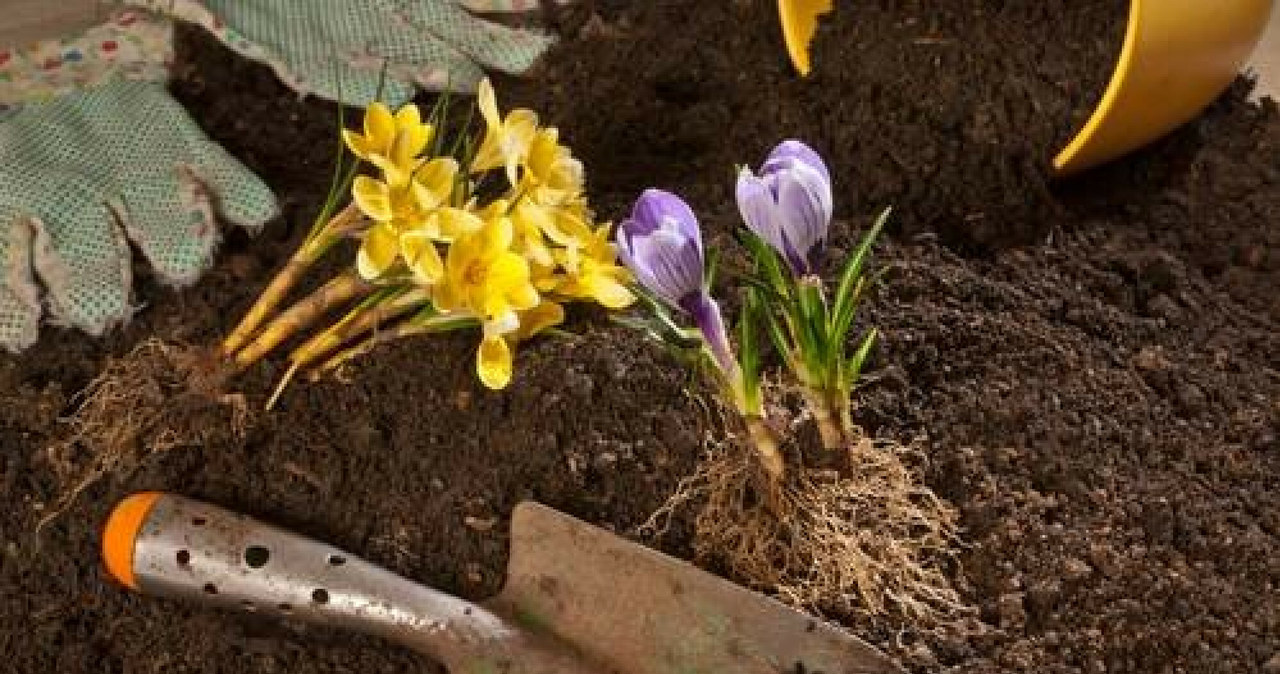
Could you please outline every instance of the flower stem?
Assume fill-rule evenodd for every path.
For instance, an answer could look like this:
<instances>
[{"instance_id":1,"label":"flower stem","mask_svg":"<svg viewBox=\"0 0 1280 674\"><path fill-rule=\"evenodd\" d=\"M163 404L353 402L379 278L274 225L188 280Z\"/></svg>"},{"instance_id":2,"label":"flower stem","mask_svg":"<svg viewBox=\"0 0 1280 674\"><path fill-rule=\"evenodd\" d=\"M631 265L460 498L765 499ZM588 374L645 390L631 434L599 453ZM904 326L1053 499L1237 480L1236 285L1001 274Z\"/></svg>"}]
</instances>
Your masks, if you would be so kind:
<instances>
[{"instance_id":1,"label":"flower stem","mask_svg":"<svg viewBox=\"0 0 1280 674\"><path fill-rule=\"evenodd\" d=\"M784 477L786 470L783 456L778 446L776 436L760 415L744 414L742 418L745 424L749 440L756 453L756 457L762 470L763 483L762 488L764 505L770 512L777 513L781 507Z\"/></svg>"},{"instance_id":2,"label":"flower stem","mask_svg":"<svg viewBox=\"0 0 1280 674\"><path fill-rule=\"evenodd\" d=\"M803 396L812 415L819 432L823 448L829 450L839 449L844 443L844 434L840 425L833 414L831 397L806 386L803 390Z\"/></svg>"},{"instance_id":3,"label":"flower stem","mask_svg":"<svg viewBox=\"0 0 1280 674\"><path fill-rule=\"evenodd\" d=\"M785 464L775 436L762 417L757 415L744 415L744 420L749 438L756 453L761 466L772 483L780 483L785 473Z\"/></svg>"},{"instance_id":4,"label":"flower stem","mask_svg":"<svg viewBox=\"0 0 1280 674\"><path fill-rule=\"evenodd\" d=\"M840 430L847 444L853 441L858 433L852 417L852 406L850 393L836 389L830 393L831 405L838 415Z\"/></svg>"},{"instance_id":5,"label":"flower stem","mask_svg":"<svg viewBox=\"0 0 1280 674\"><path fill-rule=\"evenodd\" d=\"M377 329L385 323L420 308L430 300L429 292L422 288L415 288L369 307L357 309L323 332L313 337L291 353L290 361L299 368L306 367L326 356L345 343L363 334Z\"/></svg>"},{"instance_id":6,"label":"flower stem","mask_svg":"<svg viewBox=\"0 0 1280 674\"><path fill-rule=\"evenodd\" d=\"M739 367L733 352L718 303L705 291L691 297L683 306L690 313L710 352L716 365L727 380L734 381L739 375Z\"/></svg>"},{"instance_id":7,"label":"flower stem","mask_svg":"<svg viewBox=\"0 0 1280 674\"><path fill-rule=\"evenodd\" d=\"M353 270L348 270L333 279L279 315L263 329L257 338L234 356L236 366L242 369L257 361L290 336L309 325L332 308L369 290L372 286Z\"/></svg>"},{"instance_id":8,"label":"flower stem","mask_svg":"<svg viewBox=\"0 0 1280 674\"><path fill-rule=\"evenodd\" d=\"M342 349L312 370L312 379L317 378L324 373L335 369L351 360L369 352L378 346L406 337L444 331L465 325L474 325L474 318L442 315L422 320L409 319L388 328L375 331L353 346Z\"/></svg>"},{"instance_id":9,"label":"flower stem","mask_svg":"<svg viewBox=\"0 0 1280 674\"><path fill-rule=\"evenodd\" d=\"M220 352L226 357L232 357L254 337L260 327L284 300L289 291L294 287L307 269L328 250L329 246L357 222L361 213L352 203L336 215L318 231L312 234L295 252L264 290L255 303L223 341Z\"/></svg>"}]
</instances>

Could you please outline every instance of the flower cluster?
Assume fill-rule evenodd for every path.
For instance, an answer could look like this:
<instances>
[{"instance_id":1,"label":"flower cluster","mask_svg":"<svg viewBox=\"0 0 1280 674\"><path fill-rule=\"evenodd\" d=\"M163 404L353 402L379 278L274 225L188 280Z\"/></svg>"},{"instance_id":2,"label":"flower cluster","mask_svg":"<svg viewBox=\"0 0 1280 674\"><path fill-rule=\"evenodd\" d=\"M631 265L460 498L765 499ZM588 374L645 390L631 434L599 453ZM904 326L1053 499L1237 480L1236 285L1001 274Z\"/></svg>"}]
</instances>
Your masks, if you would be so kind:
<instances>
[{"instance_id":1,"label":"flower cluster","mask_svg":"<svg viewBox=\"0 0 1280 674\"><path fill-rule=\"evenodd\" d=\"M708 283L702 238L694 212L676 195L653 189L643 192L617 234L620 257L635 275L647 297L656 327L651 332L671 343L686 342L690 332L679 327L683 316L695 325L694 334L725 393L743 417L766 470L775 478L782 473L781 459L765 425L760 376L763 342L757 335L765 332L805 394L826 446L833 448L849 441L854 431L849 409L851 393L877 333L868 329L852 350L844 344L852 328L858 303L869 283L862 271L870 246L885 223L886 210L845 263L835 292L828 292L819 273L834 208L830 171L816 152L797 140L786 140L772 151L757 174L743 167L736 183L737 204L748 230L741 236L754 262L754 270L744 277L746 289L736 351Z\"/></svg>"},{"instance_id":2,"label":"flower cluster","mask_svg":"<svg viewBox=\"0 0 1280 674\"><path fill-rule=\"evenodd\" d=\"M583 166L559 140L557 128L540 126L535 112L519 108L501 116L489 81L480 84L477 101L486 127L483 140L466 166L453 156L433 153L437 131L411 102L394 113L378 102L366 111L363 133L346 131L343 138L352 152L378 169L378 176L358 176L351 185L354 202L371 224L362 234L356 269L365 280L377 284L410 284L427 290L436 316L473 317L483 329L476 367L482 381L491 388L505 388L511 377L514 344L562 321L564 301L591 300L610 308L621 308L633 303L626 271L615 263L615 253L608 240L609 224L595 225L583 195ZM487 201L482 199L485 180L496 172L507 185Z\"/></svg>"},{"instance_id":3,"label":"flower cluster","mask_svg":"<svg viewBox=\"0 0 1280 674\"><path fill-rule=\"evenodd\" d=\"M483 384L494 389L506 388L512 377L514 351L518 343L563 322L565 303L586 300L615 310L634 303L630 272L617 264L609 223L597 223L584 196L584 167L560 141L557 128L541 125L535 112L519 108L502 115L489 81L481 81L476 100L484 126L477 142L465 132L447 139L441 128L449 111L446 98L425 116L412 102L394 111L379 102L367 107L361 130L343 130L343 143L357 159L344 169L340 160L333 189L312 232L223 344L222 351L243 369L337 307L348 306L342 318L290 352L291 366L276 394L301 367L326 372L380 343L411 335L479 327L476 369ZM353 264L310 295L268 321L305 270L345 237L360 242ZM341 196L349 184L352 202L335 214ZM363 166L373 170L367 175L357 175Z\"/></svg>"}]
</instances>

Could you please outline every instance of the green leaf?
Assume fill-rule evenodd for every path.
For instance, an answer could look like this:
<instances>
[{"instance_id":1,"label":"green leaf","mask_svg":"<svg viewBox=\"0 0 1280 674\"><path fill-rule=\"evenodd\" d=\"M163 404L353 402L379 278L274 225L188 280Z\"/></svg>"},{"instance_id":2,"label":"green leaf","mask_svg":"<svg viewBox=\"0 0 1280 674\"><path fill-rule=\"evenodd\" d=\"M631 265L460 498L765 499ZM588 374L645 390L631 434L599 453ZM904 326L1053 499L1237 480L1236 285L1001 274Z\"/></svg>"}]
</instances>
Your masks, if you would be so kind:
<instances>
[{"instance_id":1,"label":"green leaf","mask_svg":"<svg viewBox=\"0 0 1280 674\"><path fill-rule=\"evenodd\" d=\"M847 300L841 313L833 313L833 324L831 328L831 334L832 343L842 348L845 340L856 316L858 306L868 284L865 276L859 276L852 293Z\"/></svg>"},{"instance_id":2,"label":"green leaf","mask_svg":"<svg viewBox=\"0 0 1280 674\"><path fill-rule=\"evenodd\" d=\"M631 288L639 300L645 319L628 319L619 323L649 333L659 341L682 348L701 348L704 342L701 337L679 325L675 318L663 303L644 288L637 286Z\"/></svg>"},{"instance_id":3,"label":"green leaf","mask_svg":"<svg viewBox=\"0 0 1280 674\"><path fill-rule=\"evenodd\" d=\"M803 328L810 332L815 344L821 349L827 341L827 310L820 286L814 283L802 282L797 285L797 305L799 309Z\"/></svg>"},{"instance_id":4,"label":"green leaf","mask_svg":"<svg viewBox=\"0 0 1280 674\"><path fill-rule=\"evenodd\" d=\"M741 229L736 232L739 240L748 251L754 261L757 274L771 285L777 294L784 296L789 296L789 290L793 284L784 268L781 258L769 245L749 230Z\"/></svg>"},{"instance_id":5,"label":"green leaf","mask_svg":"<svg viewBox=\"0 0 1280 674\"><path fill-rule=\"evenodd\" d=\"M763 311L763 306L758 291L747 289L738 323L739 349L739 363L742 379L741 383L744 401L749 409L758 409L760 401L760 375L762 360L762 344L759 337L759 324Z\"/></svg>"},{"instance_id":6,"label":"green leaf","mask_svg":"<svg viewBox=\"0 0 1280 674\"><path fill-rule=\"evenodd\" d=\"M427 121L433 126L433 136L429 156L439 156L444 146L445 130L450 102L450 92L447 87L437 97L427 117Z\"/></svg>"},{"instance_id":7,"label":"green leaf","mask_svg":"<svg viewBox=\"0 0 1280 674\"><path fill-rule=\"evenodd\" d=\"M865 334L858 348L846 362L841 383L845 394L851 392L859 380L866 360L878 337L878 329L872 326Z\"/></svg>"},{"instance_id":8,"label":"green leaf","mask_svg":"<svg viewBox=\"0 0 1280 674\"><path fill-rule=\"evenodd\" d=\"M847 261L842 272L833 301L834 309L832 313L836 320L841 320L845 313L854 311L852 304L856 304L853 292L862 274L862 270L868 254L872 246L887 222L892 212L892 208L888 207L882 211L871 228L864 235L857 248Z\"/></svg>"},{"instance_id":9,"label":"green leaf","mask_svg":"<svg viewBox=\"0 0 1280 674\"><path fill-rule=\"evenodd\" d=\"M820 286L813 283L800 282L796 286L797 296L796 305L798 310L795 316L795 330L800 333L801 339L797 340L800 347L800 355L807 375L801 378L810 380L814 377L821 377L830 367L826 312Z\"/></svg>"},{"instance_id":10,"label":"green leaf","mask_svg":"<svg viewBox=\"0 0 1280 674\"><path fill-rule=\"evenodd\" d=\"M468 106L466 118L460 128L455 130L456 137L447 154L457 159L462 169L458 172L465 177L477 146L472 138L470 128L473 122L476 109L475 106ZM443 125L437 128L436 133L441 134L443 130Z\"/></svg>"},{"instance_id":11,"label":"green leaf","mask_svg":"<svg viewBox=\"0 0 1280 674\"><path fill-rule=\"evenodd\" d=\"M768 310L768 305L764 304L761 311L768 336L779 354L789 361L797 347L789 339L787 333L775 312Z\"/></svg>"},{"instance_id":12,"label":"green leaf","mask_svg":"<svg viewBox=\"0 0 1280 674\"><path fill-rule=\"evenodd\" d=\"M718 249L709 249L706 253L704 276L704 286L709 289L713 287L719 270L720 255Z\"/></svg>"}]
</instances>

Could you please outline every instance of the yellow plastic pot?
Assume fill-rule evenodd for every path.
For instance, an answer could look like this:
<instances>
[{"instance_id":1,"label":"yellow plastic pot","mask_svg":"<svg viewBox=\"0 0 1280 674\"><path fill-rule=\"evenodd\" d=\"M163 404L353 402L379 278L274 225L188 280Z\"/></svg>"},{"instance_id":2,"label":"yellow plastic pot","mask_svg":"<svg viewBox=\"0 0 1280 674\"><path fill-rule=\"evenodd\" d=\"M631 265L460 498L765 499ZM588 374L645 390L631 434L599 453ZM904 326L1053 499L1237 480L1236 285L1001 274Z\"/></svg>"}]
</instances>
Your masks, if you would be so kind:
<instances>
[{"instance_id":1,"label":"yellow plastic pot","mask_svg":"<svg viewBox=\"0 0 1280 674\"><path fill-rule=\"evenodd\" d=\"M1149 143L1195 117L1227 87L1246 62L1267 25L1273 0L1132 0L1126 35L1117 66L1099 105L1081 131L1053 160L1054 171L1062 175L1077 172L1106 162Z\"/></svg>"},{"instance_id":2,"label":"yellow plastic pot","mask_svg":"<svg viewBox=\"0 0 1280 674\"><path fill-rule=\"evenodd\" d=\"M1196 116L1230 84L1247 60L1266 27L1273 0L1132 0L1124 43L1116 67L1102 99L1084 127L1052 161L1058 175L1067 175L1105 163L1155 140ZM810 70L808 47L816 28L817 16L831 9L831 0L777 0L785 42L797 71L806 76Z\"/></svg>"}]
</instances>

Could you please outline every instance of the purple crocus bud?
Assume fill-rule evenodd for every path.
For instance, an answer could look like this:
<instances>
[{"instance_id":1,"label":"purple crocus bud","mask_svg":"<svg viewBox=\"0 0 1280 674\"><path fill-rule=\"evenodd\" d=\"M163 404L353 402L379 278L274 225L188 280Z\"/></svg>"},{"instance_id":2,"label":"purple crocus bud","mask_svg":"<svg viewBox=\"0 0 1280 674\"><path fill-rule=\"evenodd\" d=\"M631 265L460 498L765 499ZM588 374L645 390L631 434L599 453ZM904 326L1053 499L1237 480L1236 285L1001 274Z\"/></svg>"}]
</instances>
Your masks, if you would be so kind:
<instances>
[{"instance_id":1,"label":"purple crocus bud","mask_svg":"<svg viewBox=\"0 0 1280 674\"><path fill-rule=\"evenodd\" d=\"M786 140L775 147L762 166L758 177L744 167L739 176L736 191L737 202L743 219L749 228L782 255L795 274L801 276L816 273L834 209L830 173L820 155L798 140Z\"/></svg>"},{"instance_id":2,"label":"purple crocus bud","mask_svg":"<svg viewBox=\"0 0 1280 674\"><path fill-rule=\"evenodd\" d=\"M704 277L704 253L698 221L691 208L676 195L658 189L648 189L636 200L631 216L621 223L616 233L619 257L642 285L671 307L689 314L702 334L720 368L727 373L733 371L736 365L719 307L707 290Z\"/></svg>"}]
</instances>

